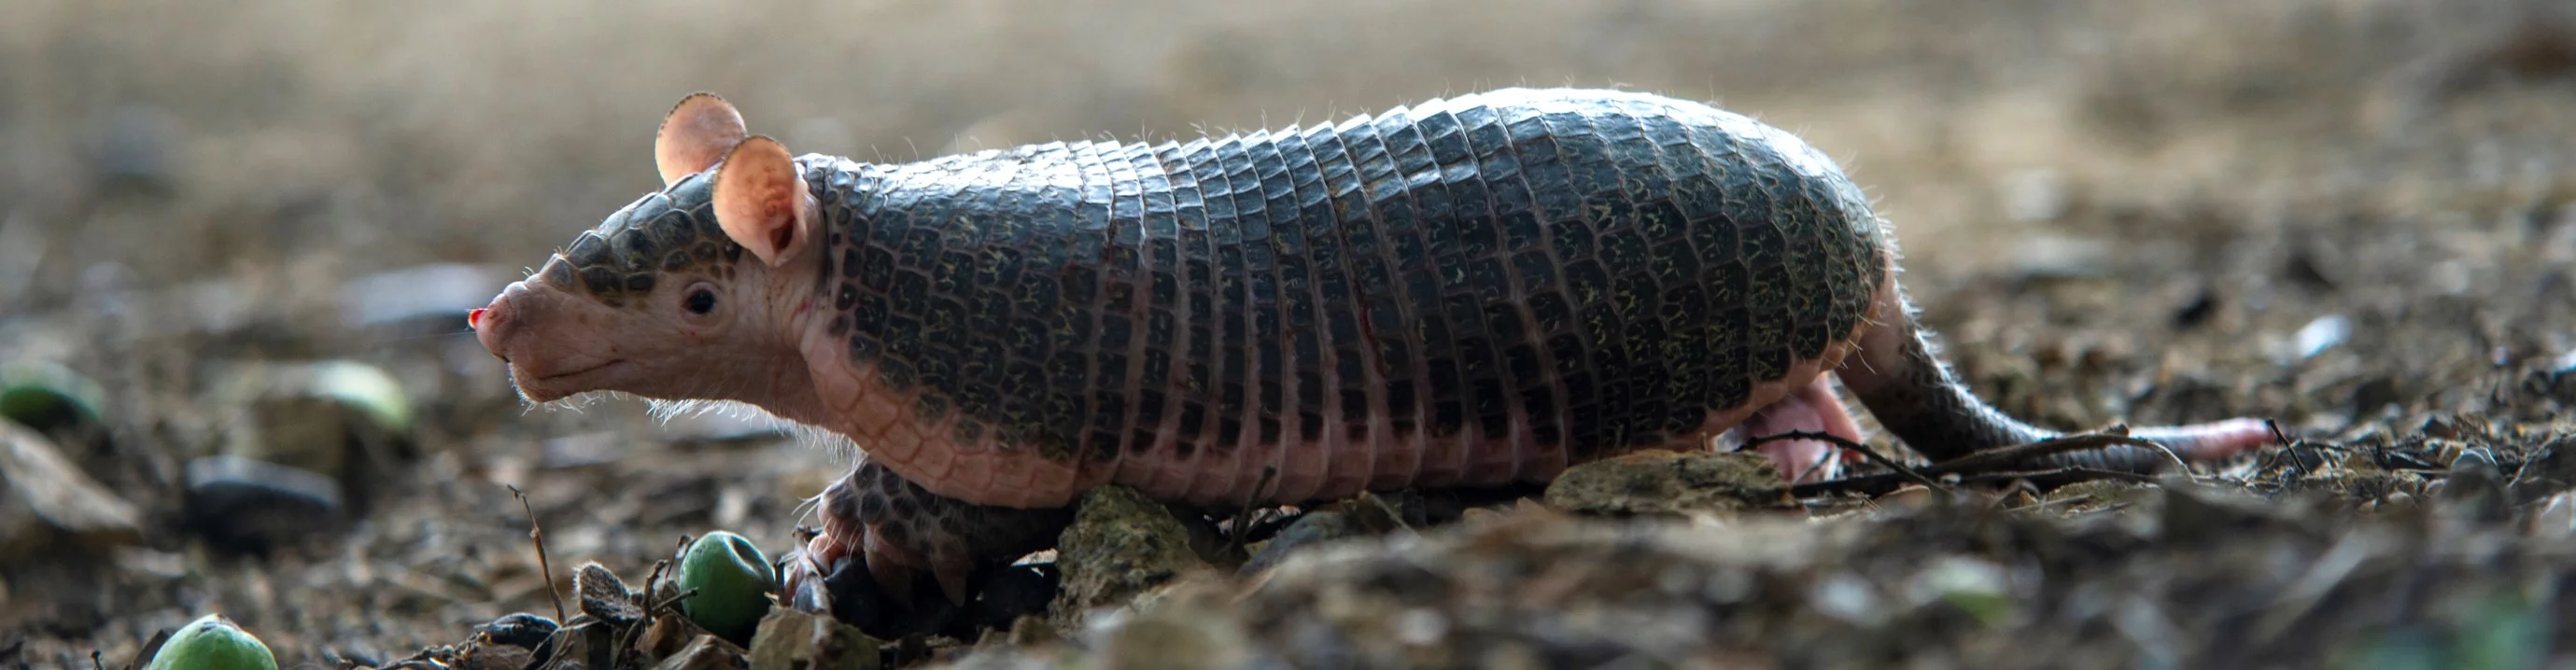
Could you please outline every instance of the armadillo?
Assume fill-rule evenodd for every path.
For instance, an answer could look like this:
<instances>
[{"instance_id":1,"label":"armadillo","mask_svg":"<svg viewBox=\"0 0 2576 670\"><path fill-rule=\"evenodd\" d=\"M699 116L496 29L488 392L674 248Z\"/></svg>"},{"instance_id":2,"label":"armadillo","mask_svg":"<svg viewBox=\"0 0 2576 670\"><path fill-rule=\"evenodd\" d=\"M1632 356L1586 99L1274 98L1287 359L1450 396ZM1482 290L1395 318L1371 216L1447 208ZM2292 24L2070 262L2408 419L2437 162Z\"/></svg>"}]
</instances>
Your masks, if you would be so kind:
<instances>
[{"instance_id":1,"label":"armadillo","mask_svg":"<svg viewBox=\"0 0 2576 670\"><path fill-rule=\"evenodd\" d=\"M663 186L616 211L471 317L481 343L505 361L524 400L540 404L599 390L663 401L737 402L850 440L861 453L852 471L820 495L820 526L798 579L846 558L898 590L926 571L949 598L962 599L973 570L1047 547L1085 490L1119 484L1168 503L1222 508L1306 502L1384 490L1546 482L1572 465L1646 449L1686 450L1790 431L1815 431L1857 442L1863 437L1830 384L1837 379L1893 437L1934 462L2059 435L2004 415L1969 392L1939 359L1900 287L1894 236L1838 164L1799 138L1748 117L1695 102L1624 90L1510 88L1446 98L1331 123L1171 142L1061 141L891 164L790 152L714 94L689 95L664 117L654 151ZM2273 439L2265 421L2236 418L2130 431L2167 449L2120 446L2049 456L2046 464L2144 471L2172 461L2230 459ZM1760 444L1788 482L1837 474L1842 451L1820 439Z\"/></svg>"}]
</instances>

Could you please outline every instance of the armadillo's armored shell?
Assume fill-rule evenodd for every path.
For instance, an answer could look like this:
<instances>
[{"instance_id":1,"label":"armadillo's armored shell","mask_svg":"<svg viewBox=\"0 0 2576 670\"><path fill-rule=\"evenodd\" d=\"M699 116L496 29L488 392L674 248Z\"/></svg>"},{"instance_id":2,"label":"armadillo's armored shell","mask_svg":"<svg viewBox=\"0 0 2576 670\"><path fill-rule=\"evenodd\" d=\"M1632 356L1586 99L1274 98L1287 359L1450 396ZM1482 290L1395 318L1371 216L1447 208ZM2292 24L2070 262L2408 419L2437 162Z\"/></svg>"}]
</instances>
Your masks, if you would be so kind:
<instances>
[{"instance_id":1,"label":"armadillo's armored shell","mask_svg":"<svg viewBox=\"0 0 2576 670\"><path fill-rule=\"evenodd\" d=\"M1861 195L1830 160L1789 134L1710 107L1625 92L1512 90L1427 103L1333 125L1173 144L1055 143L887 167L813 156L803 159L829 225L821 292L841 314L829 330L894 390L920 393L915 409L925 424L953 419L953 439L1023 445L1055 460L1169 459L1395 435L1397 446L1457 438L1562 448L1579 456L1659 444L1698 428L1710 412L1747 403L1750 391L1855 334L1883 277L1882 230Z\"/></svg>"},{"instance_id":2,"label":"armadillo's armored shell","mask_svg":"<svg viewBox=\"0 0 2576 670\"><path fill-rule=\"evenodd\" d=\"M613 306L650 294L659 278L695 274L729 282L745 249L725 235L713 214L711 194L714 172L701 172L672 183L661 192L649 194L614 213L592 230L580 234L563 252L551 258L538 275L558 287L585 293Z\"/></svg>"}]
</instances>

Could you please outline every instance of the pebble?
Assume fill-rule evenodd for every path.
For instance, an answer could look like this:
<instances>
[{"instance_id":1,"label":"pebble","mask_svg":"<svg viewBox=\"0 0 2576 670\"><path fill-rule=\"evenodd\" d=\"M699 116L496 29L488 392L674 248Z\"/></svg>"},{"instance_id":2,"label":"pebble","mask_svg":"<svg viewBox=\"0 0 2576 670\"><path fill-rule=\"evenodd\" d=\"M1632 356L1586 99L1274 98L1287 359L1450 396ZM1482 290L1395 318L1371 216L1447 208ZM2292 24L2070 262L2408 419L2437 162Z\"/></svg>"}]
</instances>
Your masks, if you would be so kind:
<instances>
[{"instance_id":1,"label":"pebble","mask_svg":"<svg viewBox=\"0 0 2576 670\"><path fill-rule=\"evenodd\" d=\"M2318 317L2305 325L2294 335L2292 349L2297 359L2312 358L2346 341L2351 334L2352 326L2349 317L2338 314Z\"/></svg>"},{"instance_id":2,"label":"pebble","mask_svg":"<svg viewBox=\"0 0 2576 670\"><path fill-rule=\"evenodd\" d=\"M2511 503L2499 465L2488 449L2481 447L2464 449L2449 465L2439 498L2453 513L2464 515L2484 522L2501 521L2511 516Z\"/></svg>"},{"instance_id":3,"label":"pebble","mask_svg":"<svg viewBox=\"0 0 2576 670\"><path fill-rule=\"evenodd\" d=\"M515 613L495 620L478 628L478 633L496 644L516 646L534 650L539 650L560 626L554 621L546 617L530 613Z\"/></svg>"},{"instance_id":4,"label":"pebble","mask_svg":"<svg viewBox=\"0 0 2576 670\"><path fill-rule=\"evenodd\" d=\"M262 553L312 535L337 531L345 522L342 485L335 479L309 470L239 456L219 455L189 460L184 471L185 499L181 530L198 535L220 550L235 553Z\"/></svg>"}]
</instances>

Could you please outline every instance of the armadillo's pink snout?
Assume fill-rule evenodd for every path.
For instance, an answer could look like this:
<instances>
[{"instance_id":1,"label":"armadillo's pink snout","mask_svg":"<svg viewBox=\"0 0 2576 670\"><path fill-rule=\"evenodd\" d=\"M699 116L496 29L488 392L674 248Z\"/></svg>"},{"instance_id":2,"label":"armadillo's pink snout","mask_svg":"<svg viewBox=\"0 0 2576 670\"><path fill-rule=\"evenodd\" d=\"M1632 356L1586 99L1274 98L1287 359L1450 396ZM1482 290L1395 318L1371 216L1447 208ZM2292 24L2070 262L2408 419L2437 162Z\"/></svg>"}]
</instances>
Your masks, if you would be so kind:
<instances>
[{"instance_id":1,"label":"armadillo's pink snout","mask_svg":"<svg viewBox=\"0 0 2576 670\"><path fill-rule=\"evenodd\" d=\"M476 309L469 313L469 326L475 330L478 341L491 353L505 361L510 358L503 348L514 315L510 305L514 295L525 290L520 284L513 284L484 308Z\"/></svg>"}]
</instances>

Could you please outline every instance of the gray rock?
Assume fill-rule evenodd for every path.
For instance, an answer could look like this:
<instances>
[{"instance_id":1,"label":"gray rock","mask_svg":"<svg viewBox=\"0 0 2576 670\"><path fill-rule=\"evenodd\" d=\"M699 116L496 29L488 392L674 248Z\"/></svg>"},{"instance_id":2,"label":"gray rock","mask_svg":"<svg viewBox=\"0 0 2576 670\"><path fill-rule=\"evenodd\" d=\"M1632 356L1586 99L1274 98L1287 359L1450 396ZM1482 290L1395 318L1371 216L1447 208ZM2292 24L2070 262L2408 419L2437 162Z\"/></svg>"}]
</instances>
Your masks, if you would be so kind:
<instances>
[{"instance_id":1,"label":"gray rock","mask_svg":"<svg viewBox=\"0 0 2576 670\"><path fill-rule=\"evenodd\" d=\"M314 535L335 532L343 528L346 520L342 488L336 479L307 470L238 456L220 455L190 460L184 468L186 494L182 528L229 552L260 553Z\"/></svg>"}]
</instances>

